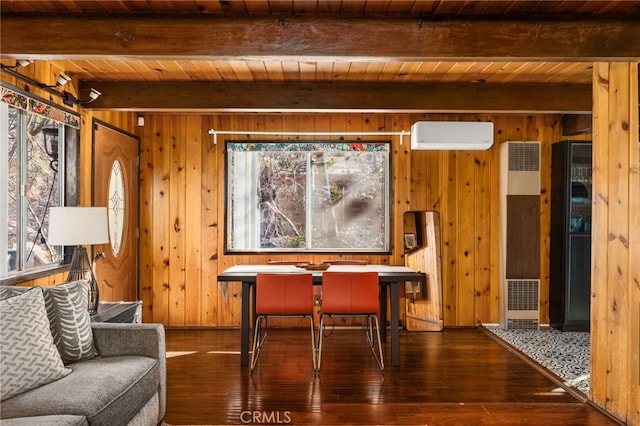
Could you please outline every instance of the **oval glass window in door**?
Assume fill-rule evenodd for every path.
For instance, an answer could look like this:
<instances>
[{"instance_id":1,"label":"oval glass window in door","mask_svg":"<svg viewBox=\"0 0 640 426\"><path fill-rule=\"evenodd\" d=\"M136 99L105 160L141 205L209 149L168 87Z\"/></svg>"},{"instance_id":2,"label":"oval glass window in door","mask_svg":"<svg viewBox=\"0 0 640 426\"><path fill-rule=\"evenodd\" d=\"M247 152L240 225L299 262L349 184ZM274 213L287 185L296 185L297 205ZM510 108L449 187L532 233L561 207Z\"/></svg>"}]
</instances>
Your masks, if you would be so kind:
<instances>
[{"instance_id":1,"label":"oval glass window in door","mask_svg":"<svg viewBox=\"0 0 640 426\"><path fill-rule=\"evenodd\" d=\"M121 251L124 232L125 220L125 192L123 172L120 162L116 159L112 166L109 182L108 195L108 214L110 242L114 256L117 257Z\"/></svg>"}]
</instances>

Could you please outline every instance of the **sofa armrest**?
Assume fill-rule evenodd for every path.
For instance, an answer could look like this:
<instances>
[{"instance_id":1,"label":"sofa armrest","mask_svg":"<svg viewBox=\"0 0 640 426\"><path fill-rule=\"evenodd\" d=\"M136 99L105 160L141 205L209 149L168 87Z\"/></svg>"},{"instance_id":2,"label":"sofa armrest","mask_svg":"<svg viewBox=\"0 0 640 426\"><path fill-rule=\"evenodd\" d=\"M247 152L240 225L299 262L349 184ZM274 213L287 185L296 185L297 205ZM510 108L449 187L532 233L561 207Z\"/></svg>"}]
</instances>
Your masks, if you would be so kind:
<instances>
[{"instance_id":1,"label":"sofa armrest","mask_svg":"<svg viewBox=\"0 0 640 426\"><path fill-rule=\"evenodd\" d=\"M95 346L99 355L103 357L124 356L144 356L157 359L160 365L161 379L159 392L160 408L160 420L164 417L166 409L166 358L165 331L162 324L148 323L100 323L96 322L91 324Z\"/></svg>"},{"instance_id":2,"label":"sofa armrest","mask_svg":"<svg viewBox=\"0 0 640 426\"><path fill-rule=\"evenodd\" d=\"M96 322L91 324L94 342L98 353L101 357L124 356L130 355L145 356L158 359L162 358L166 360L165 349L165 342L164 327L160 324L154 324L146 323L142 324L122 323L98 323Z\"/></svg>"}]
</instances>

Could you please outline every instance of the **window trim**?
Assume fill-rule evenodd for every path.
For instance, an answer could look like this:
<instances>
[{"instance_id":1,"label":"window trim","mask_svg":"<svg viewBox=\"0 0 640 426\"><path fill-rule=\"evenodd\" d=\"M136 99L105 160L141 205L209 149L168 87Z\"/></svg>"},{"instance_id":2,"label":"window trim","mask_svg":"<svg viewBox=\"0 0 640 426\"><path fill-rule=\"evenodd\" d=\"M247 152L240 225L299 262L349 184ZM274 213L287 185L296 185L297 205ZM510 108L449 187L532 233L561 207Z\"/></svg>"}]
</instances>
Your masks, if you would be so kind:
<instances>
[{"instance_id":1,"label":"window trim","mask_svg":"<svg viewBox=\"0 0 640 426\"><path fill-rule=\"evenodd\" d=\"M393 238L394 234L393 227L393 175L392 171L393 161L393 145L391 140L331 140L225 140L224 159L224 218L223 251L224 255L257 255L299 253L311 254L343 252L364 255L391 255L393 248ZM387 199L385 203L385 224L384 222L386 247L380 250L339 248L313 249L281 248L249 249L229 249L229 242L229 218L230 198L229 191L230 177L229 162L230 144L247 144L251 145L264 144L279 144L292 145L301 143L336 144L349 144L353 145L366 144L382 144L387 146L387 167L385 179L386 192L382 195Z\"/></svg>"}]
</instances>

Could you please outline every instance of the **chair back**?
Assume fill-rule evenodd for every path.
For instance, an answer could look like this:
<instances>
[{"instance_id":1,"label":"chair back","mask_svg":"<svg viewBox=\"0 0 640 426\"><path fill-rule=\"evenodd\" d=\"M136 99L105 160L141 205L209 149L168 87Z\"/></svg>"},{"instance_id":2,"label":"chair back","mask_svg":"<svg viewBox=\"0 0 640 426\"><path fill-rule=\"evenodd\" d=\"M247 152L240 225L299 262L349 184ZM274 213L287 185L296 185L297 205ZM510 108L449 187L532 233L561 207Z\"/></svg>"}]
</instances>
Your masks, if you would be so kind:
<instances>
[{"instance_id":1,"label":"chair back","mask_svg":"<svg viewBox=\"0 0 640 426\"><path fill-rule=\"evenodd\" d=\"M322 277L322 312L326 314L374 314L378 312L379 308L379 281L377 272L337 272L325 271Z\"/></svg>"},{"instance_id":2,"label":"chair back","mask_svg":"<svg viewBox=\"0 0 640 426\"><path fill-rule=\"evenodd\" d=\"M259 315L307 315L313 313L313 275L308 273L284 274L258 273L256 279L256 313Z\"/></svg>"}]
</instances>

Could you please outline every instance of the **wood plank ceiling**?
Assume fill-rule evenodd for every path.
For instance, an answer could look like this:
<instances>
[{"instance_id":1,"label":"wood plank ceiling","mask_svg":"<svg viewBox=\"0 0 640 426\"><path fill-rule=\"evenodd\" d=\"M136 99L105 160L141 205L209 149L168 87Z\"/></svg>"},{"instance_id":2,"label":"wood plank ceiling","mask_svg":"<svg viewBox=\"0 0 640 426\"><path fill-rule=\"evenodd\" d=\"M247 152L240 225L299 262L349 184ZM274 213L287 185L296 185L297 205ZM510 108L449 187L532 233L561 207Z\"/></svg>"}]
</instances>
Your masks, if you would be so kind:
<instances>
[{"instance_id":1,"label":"wood plank ceiling","mask_svg":"<svg viewBox=\"0 0 640 426\"><path fill-rule=\"evenodd\" d=\"M627 60L640 57L640 1L406 1L402 0L370 1L299 0L197 1L37 1L2 0L1 56L3 65L20 58L50 61L59 69L81 81L81 90L96 87L106 95L93 104L94 108L130 109L289 110L367 109L390 110L480 110L588 112L593 60ZM532 99L528 105L513 105L503 99L515 94ZM436 101L408 102L406 94L425 93ZM557 93L553 109L544 101L549 92ZM272 94L275 86L286 100L278 101ZM161 82L164 101L157 94ZM453 93L465 93L457 102ZM500 106L489 98L502 99ZM252 99L263 95L263 103ZM205 99L200 93L214 93ZM474 105L473 98L485 100Z\"/></svg>"}]
</instances>

